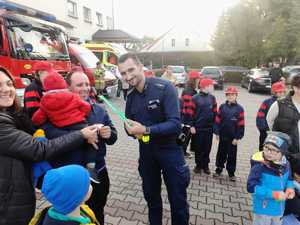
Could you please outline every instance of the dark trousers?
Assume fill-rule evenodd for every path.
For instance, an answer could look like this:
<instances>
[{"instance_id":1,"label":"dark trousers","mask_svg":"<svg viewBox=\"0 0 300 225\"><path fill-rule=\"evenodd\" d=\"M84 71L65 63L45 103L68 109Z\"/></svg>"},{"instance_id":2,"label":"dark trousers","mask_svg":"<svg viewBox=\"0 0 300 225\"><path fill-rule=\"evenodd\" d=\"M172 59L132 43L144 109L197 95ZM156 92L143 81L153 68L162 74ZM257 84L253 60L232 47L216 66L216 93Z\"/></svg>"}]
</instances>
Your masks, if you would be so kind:
<instances>
[{"instance_id":1,"label":"dark trousers","mask_svg":"<svg viewBox=\"0 0 300 225\"><path fill-rule=\"evenodd\" d=\"M229 138L225 138L221 136L220 137L218 148L218 150L216 158L216 166L219 171L217 172L221 172L223 170L225 162L226 164L226 171L227 169L229 175L234 175L234 174L236 170L237 147L237 146L232 144L233 139Z\"/></svg>"},{"instance_id":2,"label":"dark trousers","mask_svg":"<svg viewBox=\"0 0 300 225\"><path fill-rule=\"evenodd\" d=\"M185 155L187 152L187 148L189 144L192 137L192 135L190 131L190 126L183 126L182 131L182 133L184 133L186 137L185 140L186 141L182 144L182 148Z\"/></svg>"},{"instance_id":3,"label":"dark trousers","mask_svg":"<svg viewBox=\"0 0 300 225\"><path fill-rule=\"evenodd\" d=\"M104 224L104 208L106 204L107 200L107 197L109 193L110 180L109 179L108 172L106 168L105 168L98 173L98 178L100 182L99 184L92 182L91 183L93 187L93 191L91 196L89 200L86 203L93 211L96 217L100 224Z\"/></svg>"},{"instance_id":4,"label":"dark trousers","mask_svg":"<svg viewBox=\"0 0 300 225\"><path fill-rule=\"evenodd\" d=\"M126 102L127 99L127 95L128 89L122 89L123 91L123 97Z\"/></svg>"},{"instance_id":5,"label":"dark trousers","mask_svg":"<svg viewBox=\"0 0 300 225\"><path fill-rule=\"evenodd\" d=\"M209 156L211 151L213 135L213 130L209 128L210 129L197 130L199 129L196 130L195 139L194 149L195 151L195 161L197 168L202 169L208 169L209 167L210 158Z\"/></svg>"},{"instance_id":6,"label":"dark trousers","mask_svg":"<svg viewBox=\"0 0 300 225\"><path fill-rule=\"evenodd\" d=\"M189 225L189 208L187 200L187 192L186 190L190 181L190 174L188 165L185 162L181 148L177 146L168 149L166 146L154 146L150 145L144 145L140 148L139 171L142 181L143 193L149 209L149 217L150 225L162 225L162 208L161 187L162 181L161 176L162 174L167 189L171 210L171 217L172 225Z\"/></svg>"},{"instance_id":7,"label":"dark trousers","mask_svg":"<svg viewBox=\"0 0 300 225\"><path fill-rule=\"evenodd\" d=\"M260 130L259 133L260 131L259 140L259 151L262 151L263 149L263 145L265 140L267 136L267 130Z\"/></svg>"}]
</instances>

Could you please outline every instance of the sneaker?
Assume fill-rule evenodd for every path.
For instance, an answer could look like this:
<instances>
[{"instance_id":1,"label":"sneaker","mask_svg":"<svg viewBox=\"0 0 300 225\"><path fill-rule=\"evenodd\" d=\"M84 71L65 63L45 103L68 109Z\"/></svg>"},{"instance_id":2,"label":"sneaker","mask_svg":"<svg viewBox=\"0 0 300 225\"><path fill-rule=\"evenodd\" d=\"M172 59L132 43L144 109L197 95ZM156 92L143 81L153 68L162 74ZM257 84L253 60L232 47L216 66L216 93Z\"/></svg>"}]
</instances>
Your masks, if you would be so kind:
<instances>
[{"instance_id":1,"label":"sneaker","mask_svg":"<svg viewBox=\"0 0 300 225\"><path fill-rule=\"evenodd\" d=\"M216 171L213 175L213 177L217 178L221 176L221 173Z\"/></svg>"},{"instance_id":2,"label":"sneaker","mask_svg":"<svg viewBox=\"0 0 300 225\"><path fill-rule=\"evenodd\" d=\"M203 172L208 175L212 174L211 173L209 169L210 168L207 168L203 169Z\"/></svg>"},{"instance_id":3,"label":"sneaker","mask_svg":"<svg viewBox=\"0 0 300 225\"><path fill-rule=\"evenodd\" d=\"M187 158L192 158L192 155L190 153L186 152L185 151L184 156Z\"/></svg>"},{"instance_id":4,"label":"sneaker","mask_svg":"<svg viewBox=\"0 0 300 225\"><path fill-rule=\"evenodd\" d=\"M236 179L235 175L230 175L229 178L230 181L235 182L236 180Z\"/></svg>"},{"instance_id":5,"label":"sneaker","mask_svg":"<svg viewBox=\"0 0 300 225\"><path fill-rule=\"evenodd\" d=\"M88 167L85 169L87 169L90 175L90 180L95 183L97 184L101 183L100 182L98 178L98 175L96 170L97 169Z\"/></svg>"},{"instance_id":6,"label":"sneaker","mask_svg":"<svg viewBox=\"0 0 300 225\"><path fill-rule=\"evenodd\" d=\"M196 166L195 166L193 170L195 172L193 173L200 174L202 173L202 169Z\"/></svg>"}]
</instances>

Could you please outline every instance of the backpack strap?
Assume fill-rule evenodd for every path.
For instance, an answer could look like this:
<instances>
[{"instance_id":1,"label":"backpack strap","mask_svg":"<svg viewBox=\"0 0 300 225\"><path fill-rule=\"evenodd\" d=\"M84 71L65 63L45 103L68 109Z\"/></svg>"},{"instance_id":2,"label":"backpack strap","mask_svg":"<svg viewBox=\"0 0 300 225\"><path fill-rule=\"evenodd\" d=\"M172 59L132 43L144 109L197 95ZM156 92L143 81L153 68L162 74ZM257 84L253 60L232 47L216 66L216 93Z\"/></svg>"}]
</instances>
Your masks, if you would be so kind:
<instances>
[{"instance_id":1,"label":"backpack strap","mask_svg":"<svg viewBox=\"0 0 300 225\"><path fill-rule=\"evenodd\" d=\"M33 217L28 225L42 225L47 212L48 212L48 211L51 206L48 206L38 213L33 216L35 217Z\"/></svg>"}]
</instances>

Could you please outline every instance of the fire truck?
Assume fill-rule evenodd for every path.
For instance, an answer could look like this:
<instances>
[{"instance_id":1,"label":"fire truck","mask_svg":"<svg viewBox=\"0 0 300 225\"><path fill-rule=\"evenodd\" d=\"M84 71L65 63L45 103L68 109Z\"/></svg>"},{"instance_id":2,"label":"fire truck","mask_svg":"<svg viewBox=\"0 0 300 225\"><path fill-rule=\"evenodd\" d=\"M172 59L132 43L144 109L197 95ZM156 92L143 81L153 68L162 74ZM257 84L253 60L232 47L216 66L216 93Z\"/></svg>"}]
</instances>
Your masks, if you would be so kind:
<instances>
[{"instance_id":1,"label":"fire truck","mask_svg":"<svg viewBox=\"0 0 300 225\"><path fill-rule=\"evenodd\" d=\"M8 1L0 0L0 70L13 76L16 82L17 94L19 97L23 97L25 87L29 84L32 78L33 70L35 64L40 61L46 61L52 64L55 70L64 75L71 70L71 64L68 51L65 32L63 27L53 23L57 20L53 15Z\"/></svg>"}]
</instances>

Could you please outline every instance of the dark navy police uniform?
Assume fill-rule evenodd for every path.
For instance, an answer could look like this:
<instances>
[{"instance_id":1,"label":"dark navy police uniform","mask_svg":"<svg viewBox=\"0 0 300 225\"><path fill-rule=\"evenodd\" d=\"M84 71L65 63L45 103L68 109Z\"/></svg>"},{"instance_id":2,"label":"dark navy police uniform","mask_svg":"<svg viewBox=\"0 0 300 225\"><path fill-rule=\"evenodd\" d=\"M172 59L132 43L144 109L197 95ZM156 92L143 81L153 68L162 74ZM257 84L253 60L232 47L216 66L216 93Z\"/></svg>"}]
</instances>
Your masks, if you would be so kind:
<instances>
[{"instance_id":1,"label":"dark navy police uniform","mask_svg":"<svg viewBox=\"0 0 300 225\"><path fill-rule=\"evenodd\" d=\"M216 172L221 173L224 167L226 161L226 168L228 172L229 176L233 176L236 170L236 166L237 146L232 144L233 139L239 140L243 138L244 134L244 110L242 106L236 103L230 103L226 102L220 106L215 122L214 129L214 133L219 136L219 142L217 155L216 160Z\"/></svg>"},{"instance_id":2,"label":"dark navy police uniform","mask_svg":"<svg viewBox=\"0 0 300 225\"><path fill-rule=\"evenodd\" d=\"M149 220L151 225L162 225L162 213L161 184L161 173L166 185L171 208L172 225L188 225L189 221L189 213L186 188L188 187L190 179L190 174L188 166L185 162L181 147L176 143L176 139L181 131L181 127L178 98L176 92L175 87L168 81L157 78L146 78L145 86L142 93L134 89L128 94L128 98L126 104L126 117L132 120L139 122L145 126L150 128L150 139L149 143L144 143L139 140L139 149L140 153L139 164L139 172L142 179L142 184L144 195L148 205L149 211Z\"/></svg>"}]
</instances>

